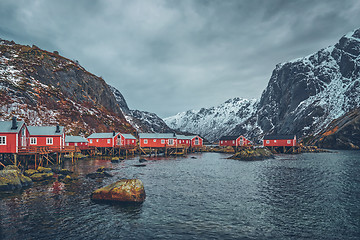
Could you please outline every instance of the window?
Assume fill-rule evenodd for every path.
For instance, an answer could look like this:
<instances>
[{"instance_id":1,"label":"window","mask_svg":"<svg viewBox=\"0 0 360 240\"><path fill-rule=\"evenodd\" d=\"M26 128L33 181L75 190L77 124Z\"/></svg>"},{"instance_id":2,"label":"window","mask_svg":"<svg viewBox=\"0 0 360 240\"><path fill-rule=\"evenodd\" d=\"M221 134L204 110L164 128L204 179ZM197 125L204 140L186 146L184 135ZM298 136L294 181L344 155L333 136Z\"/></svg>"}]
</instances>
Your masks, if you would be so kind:
<instances>
[{"instance_id":1,"label":"window","mask_svg":"<svg viewBox=\"0 0 360 240\"><path fill-rule=\"evenodd\" d=\"M109 145L111 141L110 140L109 138L107 141L107 142Z\"/></svg>"},{"instance_id":2,"label":"window","mask_svg":"<svg viewBox=\"0 0 360 240\"><path fill-rule=\"evenodd\" d=\"M268 140L266 140L266 143L269 144L271 142Z\"/></svg>"},{"instance_id":3,"label":"window","mask_svg":"<svg viewBox=\"0 0 360 240\"><path fill-rule=\"evenodd\" d=\"M144 144L147 144L148 142L148 140L146 139L144 139Z\"/></svg>"},{"instance_id":4,"label":"window","mask_svg":"<svg viewBox=\"0 0 360 240\"><path fill-rule=\"evenodd\" d=\"M30 140L30 144L32 145L36 145L37 143L37 138L33 137L31 137Z\"/></svg>"},{"instance_id":5,"label":"window","mask_svg":"<svg viewBox=\"0 0 360 240\"><path fill-rule=\"evenodd\" d=\"M6 136L0 136L0 145L6 145Z\"/></svg>"},{"instance_id":6,"label":"window","mask_svg":"<svg viewBox=\"0 0 360 240\"><path fill-rule=\"evenodd\" d=\"M287 140L287 144L291 144L291 140Z\"/></svg>"},{"instance_id":7,"label":"window","mask_svg":"<svg viewBox=\"0 0 360 240\"><path fill-rule=\"evenodd\" d=\"M77 146L79 144L75 143L74 145Z\"/></svg>"},{"instance_id":8,"label":"window","mask_svg":"<svg viewBox=\"0 0 360 240\"><path fill-rule=\"evenodd\" d=\"M174 143L174 139L169 139L168 142L169 145L173 145Z\"/></svg>"},{"instance_id":9,"label":"window","mask_svg":"<svg viewBox=\"0 0 360 240\"><path fill-rule=\"evenodd\" d=\"M153 142L156 142L156 139L153 139Z\"/></svg>"},{"instance_id":10,"label":"window","mask_svg":"<svg viewBox=\"0 0 360 240\"><path fill-rule=\"evenodd\" d=\"M197 137L195 140L195 145L199 145L199 139Z\"/></svg>"},{"instance_id":11,"label":"window","mask_svg":"<svg viewBox=\"0 0 360 240\"><path fill-rule=\"evenodd\" d=\"M235 144L235 141L232 141L233 144Z\"/></svg>"},{"instance_id":12,"label":"window","mask_svg":"<svg viewBox=\"0 0 360 240\"><path fill-rule=\"evenodd\" d=\"M96 142L99 142L99 139L96 139Z\"/></svg>"},{"instance_id":13,"label":"window","mask_svg":"<svg viewBox=\"0 0 360 240\"><path fill-rule=\"evenodd\" d=\"M274 140L274 143L278 142L276 141L278 140Z\"/></svg>"},{"instance_id":14,"label":"window","mask_svg":"<svg viewBox=\"0 0 360 240\"><path fill-rule=\"evenodd\" d=\"M92 139L90 139L90 143L93 143Z\"/></svg>"},{"instance_id":15,"label":"window","mask_svg":"<svg viewBox=\"0 0 360 240\"><path fill-rule=\"evenodd\" d=\"M66 143L66 146L69 146L69 143Z\"/></svg>"},{"instance_id":16,"label":"window","mask_svg":"<svg viewBox=\"0 0 360 240\"><path fill-rule=\"evenodd\" d=\"M163 138L161 141L161 144L164 144L165 142L165 140Z\"/></svg>"},{"instance_id":17,"label":"window","mask_svg":"<svg viewBox=\"0 0 360 240\"><path fill-rule=\"evenodd\" d=\"M49 145L53 145L53 138L46 138L46 144Z\"/></svg>"},{"instance_id":18,"label":"window","mask_svg":"<svg viewBox=\"0 0 360 240\"><path fill-rule=\"evenodd\" d=\"M220 141L222 145L223 142L224 141Z\"/></svg>"}]
</instances>

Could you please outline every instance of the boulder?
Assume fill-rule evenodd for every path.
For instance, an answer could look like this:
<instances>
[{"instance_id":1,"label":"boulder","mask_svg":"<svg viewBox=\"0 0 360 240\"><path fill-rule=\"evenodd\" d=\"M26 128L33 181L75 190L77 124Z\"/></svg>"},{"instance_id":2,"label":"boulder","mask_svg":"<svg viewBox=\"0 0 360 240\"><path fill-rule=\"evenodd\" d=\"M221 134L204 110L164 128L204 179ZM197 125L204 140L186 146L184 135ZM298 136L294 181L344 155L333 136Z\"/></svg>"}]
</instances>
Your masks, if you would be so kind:
<instances>
[{"instance_id":1,"label":"boulder","mask_svg":"<svg viewBox=\"0 0 360 240\"><path fill-rule=\"evenodd\" d=\"M272 158L274 158L274 156L271 152L271 151L266 148L247 148L241 150L234 155L229 158L234 159L246 161L261 160Z\"/></svg>"},{"instance_id":2,"label":"boulder","mask_svg":"<svg viewBox=\"0 0 360 240\"><path fill-rule=\"evenodd\" d=\"M145 201L146 195L145 191L144 186L141 180L137 179L123 179L116 182L99 189L98 189L91 194L91 200L104 201L126 202L129 203L141 203Z\"/></svg>"},{"instance_id":3,"label":"boulder","mask_svg":"<svg viewBox=\"0 0 360 240\"><path fill-rule=\"evenodd\" d=\"M52 169L51 168L39 167L38 166L37 171L40 173L51 173L52 171Z\"/></svg>"},{"instance_id":4,"label":"boulder","mask_svg":"<svg viewBox=\"0 0 360 240\"><path fill-rule=\"evenodd\" d=\"M29 169L25 171L24 174L26 176L30 176L36 173L38 173L38 171L33 169Z\"/></svg>"},{"instance_id":5,"label":"boulder","mask_svg":"<svg viewBox=\"0 0 360 240\"><path fill-rule=\"evenodd\" d=\"M70 175L67 175L63 180L62 178L62 182L67 183L71 182L73 179Z\"/></svg>"},{"instance_id":6,"label":"boulder","mask_svg":"<svg viewBox=\"0 0 360 240\"><path fill-rule=\"evenodd\" d=\"M44 173L39 173L41 172L33 174L29 177L33 180L31 181L41 181L46 180L52 178L54 174L52 172Z\"/></svg>"},{"instance_id":7,"label":"boulder","mask_svg":"<svg viewBox=\"0 0 360 240\"><path fill-rule=\"evenodd\" d=\"M19 171L15 170L1 170L0 173L0 191L10 191L24 187L29 186L32 184L32 180L20 173Z\"/></svg>"},{"instance_id":8,"label":"boulder","mask_svg":"<svg viewBox=\"0 0 360 240\"><path fill-rule=\"evenodd\" d=\"M20 172L20 169L15 165L8 165L6 166L5 166L3 170L15 170Z\"/></svg>"}]
</instances>

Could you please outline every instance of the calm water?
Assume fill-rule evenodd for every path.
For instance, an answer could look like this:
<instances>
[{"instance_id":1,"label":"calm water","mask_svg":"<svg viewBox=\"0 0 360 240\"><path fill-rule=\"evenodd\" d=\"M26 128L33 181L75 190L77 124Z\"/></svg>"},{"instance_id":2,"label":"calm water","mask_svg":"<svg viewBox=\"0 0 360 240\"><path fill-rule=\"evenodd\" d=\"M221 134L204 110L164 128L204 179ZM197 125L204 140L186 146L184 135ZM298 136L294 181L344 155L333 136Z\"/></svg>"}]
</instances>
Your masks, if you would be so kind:
<instances>
[{"instance_id":1,"label":"calm water","mask_svg":"<svg viewBox=\"0 0 360 240\"><path fill-rule=\"evenodd\" d=\"M291 156L279 156L275 159L252 162L245 162L225 159L226 154L208 153L191 155L186 158L148 161L146 167L134 167L133 164L138 164L137 160L127 160L121 163L113 163L103 160L83 160L71 168L79 174L79 180L71 185L50 184L46 185L38 185L19 193L0 197L0 239L360 239L360 152L345 151L336 153L306 154ZM140 178L144 183L148 199L140 206L126 206L99 204L94 203L88 198L94 189L124 178ZM113 178L98 181L85 178L85 174L96 170L100 166L113 167Z\"/></svg>"}]
</instances>

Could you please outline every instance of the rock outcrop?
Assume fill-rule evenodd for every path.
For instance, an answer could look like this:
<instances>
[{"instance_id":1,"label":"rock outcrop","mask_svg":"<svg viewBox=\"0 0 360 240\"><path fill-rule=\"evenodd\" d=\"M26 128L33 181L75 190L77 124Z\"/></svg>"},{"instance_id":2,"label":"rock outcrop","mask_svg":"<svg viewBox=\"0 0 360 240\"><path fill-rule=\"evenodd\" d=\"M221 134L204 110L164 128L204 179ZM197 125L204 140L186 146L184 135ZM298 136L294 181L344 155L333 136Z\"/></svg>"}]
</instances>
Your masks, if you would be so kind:
<instances>
[{"instance_id":1,"label":"rock outcrop","mask_svg":"<svg viewBox=\"0 0 360 240\"><path fill-rule=\"evenodd\" d=\"M144 186L141 180L137 179L123 179L104 187L97 190L92 193L91 198L92 200L101 201L110 201L128 203L141 203L145 201L146 195L145 191Z\"/></svg>"},{"instance_id":2,"label":"rock outcrop","mask_svg":"<svg viewBox=\"0 0 360 240\"><path fill-rule=\"evenodd\" d=\"M0 191L11 191L25 187L31 186L32 184L32 180L28 177L24 176L16 166L15 166L9 165L11 166L7 166L2 170L0 170Z\"/></svg>"},{"instance_id":3,"label":"rock outcrop","mask_svg":"<svg viewBox=\"0 0 360 240\"><path fill-rule=\"evenodd\" d=\"M232 156L229 158L233 159L245 161L263 160L265 159L274 158L274 156L271 152L271 151L265 148L245 148L236 153Z\"/></svg>"}]
</instances>

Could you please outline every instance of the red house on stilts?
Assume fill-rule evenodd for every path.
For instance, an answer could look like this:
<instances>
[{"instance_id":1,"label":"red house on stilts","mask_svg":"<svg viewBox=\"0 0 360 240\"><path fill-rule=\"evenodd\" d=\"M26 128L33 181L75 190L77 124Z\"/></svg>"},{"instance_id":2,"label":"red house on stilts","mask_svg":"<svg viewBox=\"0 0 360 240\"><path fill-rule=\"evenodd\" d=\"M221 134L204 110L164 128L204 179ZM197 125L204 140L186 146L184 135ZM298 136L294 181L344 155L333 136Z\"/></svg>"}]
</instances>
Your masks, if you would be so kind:
<instances>
[{"instance_id":1,"label":"red house on stilts","mask_svg":"<svg viewBox=\"0 0 360 240\"><path fill-rule=\"evenodd\" d=\"M172 147L176 147L177 145L177 138L175 133L139 133L139 137L140 147L143 148L159 148Z\"/></svg>"},{"instance_id":2,"label":"red house on stilts","mask_svg":"<svg viewBox=\"0 0 360 240\"><path fill-rule=\"evenodd\" d=\"M110 133L94 133L87 137L89 144L89 146L100 147L113 147L120 146L121 144L121 137L120 133L117 133L114 132Z\"/></svg>"},{"instance_id":3,"label":"red house on stilts","mask_svg":"<svg viewBox=\"0 0 360 240\"><path fill-rule=\"evenodd\" d=\"M28 126L28 128L30 136L30 146L40 147L48 147L54 150L59 150L65 147L65 134L64 127L58 125L56 126Z\"/></svg>"},{"instance_id":4,"label":"red house on stilts","mask_svg":"<svg viewBox=\"0 0 360 240\"><path fill-rule=\"evenodd\" d=\"M289 147L296 146L296 135L265 135L263 139L263 146L268 147L268 146L273 147L280 147L284 146L285 147Z\"/></svg>"},{"instance_id":5,"label":"red house on stilts","mask_svg":"<svg viewBox=\"0 0 360 240\"><path fill-rule=\"evenodd\" d=\"M0 153L18 153L20 149L28 147L29 143L28 139L29 135L29 132L25 122L16 120L16 117L13 117L12 121L0 121Z\"/></svg>"},{"instance_id":6,"label":"red house on stilts","mask_svg":"<svg viewBox=\"0 0 360 240\"><path fill-rule=\"evenodd\" d=\"M224 136L220 138L219 142L219 146L227 146L236 147L249 146L251 142L251 141L247 139L241 135L242 136Z\"/></svg>"}]
</instances>

